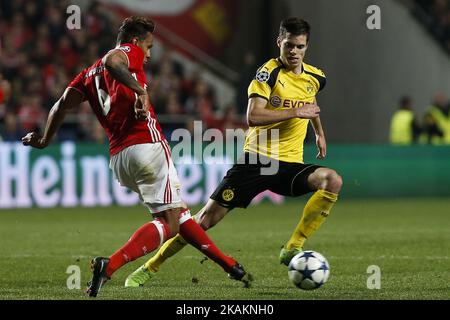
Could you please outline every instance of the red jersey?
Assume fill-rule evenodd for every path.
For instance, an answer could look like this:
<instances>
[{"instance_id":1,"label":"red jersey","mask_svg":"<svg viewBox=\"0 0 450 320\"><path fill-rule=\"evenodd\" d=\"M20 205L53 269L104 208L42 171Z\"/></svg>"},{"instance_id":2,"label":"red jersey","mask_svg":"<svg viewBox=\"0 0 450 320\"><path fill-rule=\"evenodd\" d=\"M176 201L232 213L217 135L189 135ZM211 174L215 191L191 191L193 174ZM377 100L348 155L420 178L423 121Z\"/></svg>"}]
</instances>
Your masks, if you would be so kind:
<instances>
[{"instance_id":1,"label":"red jersey","mask_svg":"<svg viewBox=\"0 0 450 320\"><path fill-rule=\"evenodd\" d=\"M148 121L140 121L135 119L134 105L138 95L131 89L114 79L106 69L102 60L104 59L99 59L92 66L85 69L79 74L75 78L68 87L73 88L81 92L84 96L83 101L88 100L92 109L108 136L110 148L110 155L114 155L129 146L139 144L157 142L165 140L160 126L155 117L153 109L149 102L149 114ZM130 72L144 89L146 87L146 76L143 69L144 55L143 50L139 47L130 43L126 43L114 48L122 51L128 57L128 68Z\"/></svg>"}]
</instances>

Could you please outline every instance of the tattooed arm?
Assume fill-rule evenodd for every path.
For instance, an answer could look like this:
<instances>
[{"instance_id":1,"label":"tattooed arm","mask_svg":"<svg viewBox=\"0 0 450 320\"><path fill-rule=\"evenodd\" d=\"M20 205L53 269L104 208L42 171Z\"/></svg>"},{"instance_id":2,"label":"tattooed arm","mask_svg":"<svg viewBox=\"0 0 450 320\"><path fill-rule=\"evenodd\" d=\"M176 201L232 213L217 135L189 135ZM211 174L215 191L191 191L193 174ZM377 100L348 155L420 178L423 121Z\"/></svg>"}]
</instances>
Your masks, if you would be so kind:
<instances>
[{"instance_id":1,"label":"tattooed arm","mask_svg":"<svg viewBox=\"0 0 450 320\"><path fill-rule=\"evenodd\" d=\"M148 98L146 90L139 84L137 80L133 77L128 68L128 59L122 51L118 50L114 50L109 53L104 59L104 63L105 67L112 77L116 80L129 88L134 91L138 95L137 100L135 104L135 108L136 118L140 120L144 120L147 118L148 110Z\"/></svg>"}]
</instances>

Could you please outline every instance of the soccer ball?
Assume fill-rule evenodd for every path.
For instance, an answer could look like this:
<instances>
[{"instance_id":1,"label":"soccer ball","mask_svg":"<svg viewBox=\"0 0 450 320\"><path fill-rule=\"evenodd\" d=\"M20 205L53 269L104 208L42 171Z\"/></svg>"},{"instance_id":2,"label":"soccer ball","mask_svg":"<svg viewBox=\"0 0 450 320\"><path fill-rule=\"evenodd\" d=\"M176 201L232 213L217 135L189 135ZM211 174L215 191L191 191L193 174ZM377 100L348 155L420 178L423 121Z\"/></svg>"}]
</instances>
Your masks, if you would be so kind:
<instances>
[{"instance_id":1,"label":"soccer ball","mask_svg":"<svg viewBox=\"0 0 450 320\"><path fill-rule=\"evenodd\" d=\"M310 290L318 288L324 284L328 279L330 272L329 264L325 257L319 253L314 251L302 251L292 258L288 267L288 274L289 278L296 287L305 290Z\"/></svg>"}]
</instances>

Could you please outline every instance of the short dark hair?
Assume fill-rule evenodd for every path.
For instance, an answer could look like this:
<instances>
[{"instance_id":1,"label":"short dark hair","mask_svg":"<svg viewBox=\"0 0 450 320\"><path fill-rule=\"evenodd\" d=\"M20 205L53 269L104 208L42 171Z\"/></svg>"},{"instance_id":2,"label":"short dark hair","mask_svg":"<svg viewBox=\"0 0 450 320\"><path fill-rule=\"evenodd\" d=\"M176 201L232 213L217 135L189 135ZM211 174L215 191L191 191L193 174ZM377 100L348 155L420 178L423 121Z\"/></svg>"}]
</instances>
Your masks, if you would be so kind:
<instances>
[{"instance_id":1,"label":"short dark hair","mask_svg":"<svg viewBox=\"0 0 450 320\"><path fill-rule=\"evenodd\" d=\"M284 38L288 32L296 36L301 35L306 35L307 39L307 41L309 41L310 33L310 27L309 23L302 19L297 17L291 17L281 21L279 31L279 38Z\"/></svg>"},{"instance_id":2,"label":"short dark hair","mask_svg":"<svg viewBox=\"0 0 450 320\"><path fill-rule=\"evenodd\" d=\"M125 19L119 29L117 40L118 43L126 43L130 42L135 37L139 38L139 40L144 40L148 32L153 33L155 28L155 24L150 18L134 16L130 16Z\"/></svg>"},{"instance_id":3,"label":"short dark hair","mask_svg":"<svg viewBox=\"0 0 450 320\"><path fill-rule=\"evenodd\" d=\"M408 108L412 102L412 99L408 96L404 96L402 97L401 97L399 101L400 107L401 108Z\"/></svg>"}]
</instances>

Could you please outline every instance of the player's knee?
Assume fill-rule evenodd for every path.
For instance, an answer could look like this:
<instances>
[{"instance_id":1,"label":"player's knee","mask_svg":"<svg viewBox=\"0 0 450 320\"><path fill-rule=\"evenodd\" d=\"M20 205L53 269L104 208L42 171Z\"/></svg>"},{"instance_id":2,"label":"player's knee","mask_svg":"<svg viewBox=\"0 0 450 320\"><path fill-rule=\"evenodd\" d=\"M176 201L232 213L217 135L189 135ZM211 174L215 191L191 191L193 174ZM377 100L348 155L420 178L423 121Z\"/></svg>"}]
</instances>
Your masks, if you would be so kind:
<instances>
[{"instance_id":1,"label":"player's knee","mask_svg":"<svg viewBox=\"0 0 450 320\"><path fill-rule=\"evenodd\" d=\"M167 237L170 238L174 237L179 231L179 215L181 211L177 208L173 209L170 209L166 211L164 217L166 222L168 226L168 232Z\"/></svg>"},{"instance_id":2,"label":"player's knee","mask_svg":"<svg viewBox=\"0 0 450 320\"><path fill-rule=\"evenodd\" d=\"M217 224L217 222L209 221L205 221L207 222L203 222L199 225L203 228L202 229L206 231L207 230L213 227Z\"/></svg>"},{"instance_id":3,"label":"player's knee","mask_svg":"<svg viewBox=\"0 0 450 320\"><path fill-rule=\"evenodd\" d=\"M176 236L179 232L179 224L177 223L172 225L169 228L168 238L172 238Z\"/></svg>"},{"instance_id":4,"label":"player's knee","mask_svg":"<svg viewBox=\"0 0 450 320\"><path fill-rule=\"evenodd\" d=\"M166 228L167 235L167 239L174 238L172 237L176 236L178 232L179 234L179 222L177 221L167 221L167 230Z\"/></svg>"},{"instance_id":5,"label":"player's knee","mask_svg":"<svg viewBox=\"0 0 450 320\"><path fill-rule=\"evenodd\" d=\"M207 230L213 227L214 225L213 221L209 218L211 217L207 215L206 214L204 218L200 223L200 227L201 225L202 229L206 231Z\"/></svg>"},{"instance_id":6,"label":"player's knee","mask_svg":"<svg viewBox=\"0 0 450 320\"><path fill-rule=\"evenodd\" d=\"M343 180L341 176L335 171L330 169L326 174L325 176L326 182L326 190L335 193L339 193L343 184Z\"/></svg>"}]
</instances>

